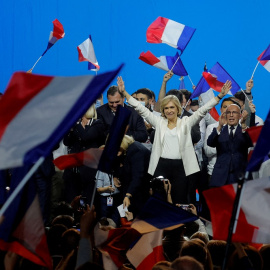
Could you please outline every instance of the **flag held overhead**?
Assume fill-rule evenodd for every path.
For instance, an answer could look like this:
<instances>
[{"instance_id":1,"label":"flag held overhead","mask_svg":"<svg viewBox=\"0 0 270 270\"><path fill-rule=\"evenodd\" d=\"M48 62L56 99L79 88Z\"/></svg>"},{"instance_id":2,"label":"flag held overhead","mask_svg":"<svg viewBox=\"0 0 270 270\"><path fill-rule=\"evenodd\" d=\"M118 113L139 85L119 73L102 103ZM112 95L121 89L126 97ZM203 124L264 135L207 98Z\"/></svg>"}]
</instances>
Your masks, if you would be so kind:
<instances>
[{"instance_id":1,"label":"flag held overhead","mask_svg":"<svg viewBox=\"0 0 270 270\"><path fill-rule=\"evenodd\" d=\"M172 69L173 73L180 76L184 76L188 75L188 74L180 58L178 52L174 57L170 56L163 56L157 57L154 55L149 51L145 52L147 53L142 52L140 55L139 59L148 64L163 70L168 71Z\"/></svg>"},{"instance_id":2,"label":"flag held overhead","mask_svg":"<svg viewBox=\"0 0 270 270\"><path fill-rule=\"evenodd\" d=\"M147 42L152 43L164 43L168 44L168 45L178 49L179 49L182 54L194 33L196 29L187 26L169 19L162 17L158 17L148 28L146 34L147 38Z\"/></svg>"}]
</instances>

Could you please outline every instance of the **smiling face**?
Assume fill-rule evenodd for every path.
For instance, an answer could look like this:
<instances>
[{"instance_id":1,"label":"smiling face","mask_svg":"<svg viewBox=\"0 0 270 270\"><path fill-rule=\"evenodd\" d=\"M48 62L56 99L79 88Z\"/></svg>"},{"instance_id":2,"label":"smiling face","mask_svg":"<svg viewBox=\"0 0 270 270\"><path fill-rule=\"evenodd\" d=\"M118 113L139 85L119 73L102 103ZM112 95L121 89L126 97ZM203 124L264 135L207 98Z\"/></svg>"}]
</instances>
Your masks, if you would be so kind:
<instances>
[{"instance_id":1,"label":"smiling face","mask_svg":"<svg viewBox=\"0 0 270 270\"><path fill-rule=\"evenodd\" d=\"M108 95L108 104L110 108L113 112L116 112L117 108L118 104L119 105L123 106L124 100L119 93L120 92L116 92L115 95Z\"/></svg>"},{"instance_id":2,"label":"smiling face","mask_svg":"<svg viewBox=\"0 0 270 270\"><path fill-rule=\"evenodd\" d=\"M233 126L237 125L238 124L241 117L240 108L236 105L233 104L229 106L228 107L226 111L226 117L228 125Z\"/></svg>"},{"instance_id":3,"label":"smiling face","mask_svg":"<svg viewBox=\"0 0 270 270\"><path fill-rule=\"evenodd\" d=\"M169 101L164 107L164 114L167 119L171 121L173 121L177 119L178 111L178 109L174 103L175 102Z\"/></svg>"}]
</instances>

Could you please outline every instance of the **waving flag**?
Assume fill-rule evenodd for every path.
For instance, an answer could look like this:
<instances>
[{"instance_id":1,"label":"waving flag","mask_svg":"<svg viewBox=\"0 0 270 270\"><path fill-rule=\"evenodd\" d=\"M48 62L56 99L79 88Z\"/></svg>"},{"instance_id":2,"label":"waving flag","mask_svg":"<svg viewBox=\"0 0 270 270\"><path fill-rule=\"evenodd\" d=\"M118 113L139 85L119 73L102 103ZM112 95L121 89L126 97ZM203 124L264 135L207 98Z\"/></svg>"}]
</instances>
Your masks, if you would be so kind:
<instances>
[{"instance_id":1,"label":"waving flag","mask_svg":"<svg viewBox=\"0 0 270 270\"><path fill-rule=\"evenodd\" d=\"M56 18L53 22L53 31L50 32L49 41L46 49L43 53L38 59L33 66L28 72L28 73L32 73L33 70L36 65L39 61L45 54L58 40L63 38L65 34L63 27L63 26Z\"/></svg>"},{"instance_id":2,"label":"waving flag","mask_svg":"<svg viewBox=\"0 0 270 270\"><path fill-rule=\"evenodd\" d=\"M181 208L154 197L151 197L147 202L144 207L136 218L132 223L131 227L135 229L141 233L146 233L160 230L165 229L170 230L178 227L188 222L194 221L198 219L198 217L187 211Z\"/></svg>"},{"instance_id":3,"label":"waving flag","mask_svg":"<svg viewBox=\"0 0 270 270\"><path fill-rule=\"evenodd\" d=\"M263 127L262 128L258 139L256 145L254 149L251 157L247 166L246 171L250 172L257 171L259 170L260 166L265 159L265 157L269 154L270 150L270 142L269 138L270 130L270 111L269 111Z\"/></svg>"},{"instance_id":4,"label":"waving flag","mask_svg":"<svg viewBox=\"0 0 270 270\"><path fill-rule=\"evenodd\" d=\"M99 66L96 58L92 41L91 36L90 34L88 39L87 39L77 47L78 52L79 56L79 62L87 61L88 63L88 69L96 71L100 69L100 66Z\"/></svg>"},{"instance_id":5,"label":"waving flag","mask_svg":"<svg viewBox=\"0 0 270 270\"><path fill-rule=\"evenodd\" d=\"M65 34L63 27L63 26L56 18L53 22L53 31L50 32L49 41L47 47L47 48L42 55L43 56L58 40L63 38Z\"/></svg>"},{"instance_id":6,"label":"waving flag","mask_svg":"<svg viewBox=\"0 0 270 270\"><path fill-rule=\"evenodd\" d=\"M3 221L0 225L0 250L13 252L39 265L45 266L47 268L52 269L52 263L51 258L47 244L44 226L40 209L38 197L36 193L36 186L33 178L31 179L13 201L8 209L5 213L5 217ZM19 183L28 170L28 166L26 166L12 170L12 176L9 195ZM0 178L0 182L5 179Z\"/></svg>"},{"instance_id":7,"label":"waving flag","mask_svg":"<svg viewBox=\"0 0 270 270\"><path fill-rule=\"evenodd\" d=\"M232 242L265 243L270 243L270 214L269 216L270 208L270 177L248 181L244 185L240 206L240 212L237 224L236 230L232 237ZM203 192L210 211L213 230L213 239L227 240L230 221L237 188L237 184L232 184L210 189Z\"/></svg>"},{"instance_id":8,"label":"waving flag","mask_svg":"<svg viewBox=\"0 0 270 270\"><path fill-rule=\"evenodd\" d=\"M270 72L270 45L269 45L267 49L261 53L261 54L257 59L264 68L269 72Z\"/></svg>"},{"instance_id":9,"label":"waving flag","mask_svg":"<svg viewBox=\"0 0 270 270\"><path fill-rule=\"evenodd\" d=\"M229 79L232 83L232 88L229 92L228 94L233 95L239 90L241 89L239 85L237 83L221 65L217 62L209 71L210 72L203 72L203 76L200 80L190 98L194 98L200 96L202 92L203 93L207 92L210 88L218 92L220 92L223 85Z\"/></svg>"},{"instance_id":10,"label":"waving flag","mask_svg":"<svg viewBox=\"0 0 270 270\"><path fill-rule=\"evenodd\" d=\"M146 34L147 38L147 42L152 43L165 43L173 47L178 49L183 53L186 47L194 33L196 29L186 26L182 24L166 18L162 17L158 17L148 28Z\"/></svg>"},{"instance_id":11,"label":"waving flag","mask_svg":"<svg viewBox=\"0 0 270 270\"><path fill-rule=\"evenodd\" d=\"M157 262L167 260L164 258L163 251L162 242L163 234L163 230L153 232L149 233L143 235L135 245L129 250L128 251L126 255L128 259L131 263L136 269L137 270L152 269L152 268Z\"/></svg>"},{"instance_id":12,"label":"waving flag","mask_svg":"<svg viewBox=\"0 0 270 270\"><path fill-rule=\"evenodd\" d=\"M96 76L58 77L35 75L22 72L18 72L13 75L5 93L0 101L0 169L12 168L36 162L41 156L46 157L74 124L87 110L107 87L117 74L122 67L117 68L119 69Z\"/></svg>"},{"instance_id":13,"label":"waving flag","mask_svg":"<svg viewBox=\"0 0 270 270\"><path fill-rule=\"evenodd\" d=\"M103 150L96 148L92 148L82 152L65 155L63 155L55 159L54 162L55 166L61 170L68 168L78 167L83 165L96 169L98 168L99 161L102 154Z\"/></svg>"},{"instance_id":14,"label":"waving flag","mask_svg":"<svg viewBox=\"0 0 270 270\"><path fill-rule=\"evenodd\" d=\"M153 55L150 51L145 52L147 53L142 52L140 55L139 59L148 64L163 70L168 71L172 69L173 66L173 73L180 76L184 76L188 75L188 74L180 58L178 52L174 57L168 56L163 56L157 57Z\"/></svg>"}]
</instances>

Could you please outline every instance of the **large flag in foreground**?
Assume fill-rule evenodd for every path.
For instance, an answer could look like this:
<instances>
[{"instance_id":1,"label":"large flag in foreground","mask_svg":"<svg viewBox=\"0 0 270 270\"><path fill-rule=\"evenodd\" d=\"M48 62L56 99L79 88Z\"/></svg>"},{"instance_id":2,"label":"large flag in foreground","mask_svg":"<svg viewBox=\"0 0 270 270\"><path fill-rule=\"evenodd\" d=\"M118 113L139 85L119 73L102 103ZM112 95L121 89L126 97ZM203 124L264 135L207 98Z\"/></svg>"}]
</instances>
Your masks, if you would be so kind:
<instances>
[{"instance_id":1,"label":"large flag in foreground","mask_svg":"<svg viewBox=\"0 0 270 270\"><path fill-rule=\"evenodd\" d=\"M201 93L205 93L206 92L211 88L216 91L220 92L223 85L229 79L232 83L232 88L229 92L228 94L230 95L234 95L235 93L241 89L241 88L237 83L225 69L217 62L209 71L210 72L203 72L203 76L200 80L190 98L194 98L200 96Z\"/></svg>"},{"instance_id":2,"label":"large flag in foreground","mask_svg":"<svg viewBox=\"0 0 270 270\"><path fill-rule=\"evenodd\" d=\"M146 233L160 230L165 229L170 230L178 227L188 222L194 221L198 219L198 217L187 211L181 208L169 203L154 197L151 197L146 203L141 211L132 224L131 227L135 229L141 233Z\"/></svg>"},{"instance_id":3,"label":"large flag in foreground","mask_svg":"<svg viewBox=\"0 0 270 270\"><path fill-rule=\"evenodd\" d=\"M43 221L39 204L39 200L36 191L36 187L34 179L30 179L21 192L16 197L6 212L3 222L0 225L0 250L13 252L35 263L46 267L47 268L52 269L52 260L48 249L45 232ZM30 166L26 166L12 170L12 178L10 186L10 194L14 190L28 170ZM4 181L6 180L0 177L0 182Z\"/></svg>"},{"instance_id":4,"label":"large flag in foreground","mask_svg":"<svg viewBox=\"0 0 270 270\"><path fill-rule=\"evenodd\" d=\"M257 59L264 68L269 72L270 72L270 45L269 45L267 49L263 51Z\"/></svg>"},{"instance_id":5,"label":"large flag in foreground","mask_svg":"<svg viewBox=\"0 0 270 270\"><path fill-rule=\"evenodd\" d=\"M257 171L259 170L260 166L264 160L267 155L269 154L270 150L270 142L269 138L270 130L270 110L269 112L266 119L261 131L255 147L252 154L251 158L247 166L246 171L250 172Z\"/></svg>"},{"instance_id":6,"label":"large flag in foreground","mask_svg":"<svg viewBox=\"0 0 270 270\"><path fill-rule=\"evenodd\" d=\"M268 176L267 178L252 180L245 183L241 194L240 211L235 232L232 237L232 242L264 243L270 243L270 179ZM237 184L233 184L211 189L203 192L207 203L210 210L213 230L213 235L214 239L227 240L230 221L237 188Z\"/></svg>"},{"instance_id":7,"label":"large flag in foreground","mask_svg":"<svg viewBox=\"0 0 270 270\"><path fill-rule=\"evenodd\" d=\"M119 69L96 76L58 77L35 75L22 72L18 72L13 75L6 91L0 101L0 169L4 169L21 166L24 164L31 164L37 161L41 156L46 157L74 124L87 110L107 87L117 74L122 67L117 68Z\"/></svg>"},{"instance_id":8,"label":"large flag in foreground","mask_svg":"<svg viewBox=\"0 0 270 270\"><path fill-rule=\"evenodd\" d=\"M158 17L148 28L146 34L147 38L147 42L152 43L165 43L173 47L179 49L183 54L183 52L190 40L194 33L196 29L187 26L169 19L162 17Z\"/></svg>"},{"instance_id":9,"label":"large flag in foreground","mask_svg":"<svg viewBox=\"0 0 270 270\"><path fill-rule=\"evenodd\" d=\"M56 18L53 22L53 31L50 32L50 34L48 44L46 49L43 53L42 56L44 56L44 55L58 40L63 38L65 34L63 27L63 26Z\"/></svg>"},{"instance_id":10,"label":"large flag in foreground","mask_svg":"<svg viewBox=\"0 0 270 270\"><path fill-rule=\"evenodd\" d=\"M147 53L142 52L140 55L139 59L148 64L163 70L168 71L172 69L173 73L180 76L184 76L188 75L188 74L180 58L178 52L174 57L170 56L163 56L157 57L154 55L149 51L145 52Z\"/></svg>"},{"instance_id":11,"label":"large flag in foreground","mask_svg":"<svg viewBox=\"0 0 270 270\"><path fill-rule=\"evenodd\" d=\"M79 62L86 61L90 64L88 64L88 69L96 71L100 69L100 67L98 64L95 53L91 37L91 35L90 34L88 39L87 39L77 47L78 52L79 56Z\"/></svg>"}]
</instances>

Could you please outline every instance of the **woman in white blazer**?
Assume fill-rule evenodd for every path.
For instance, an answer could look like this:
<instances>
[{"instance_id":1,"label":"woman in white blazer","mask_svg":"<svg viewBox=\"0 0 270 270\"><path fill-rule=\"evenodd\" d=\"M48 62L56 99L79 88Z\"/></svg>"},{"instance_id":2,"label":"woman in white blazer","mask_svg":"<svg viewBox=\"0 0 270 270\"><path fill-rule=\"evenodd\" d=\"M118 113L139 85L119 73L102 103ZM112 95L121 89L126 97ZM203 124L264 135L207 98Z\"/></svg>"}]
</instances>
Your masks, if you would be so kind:
<instances>
[{"instance_id":1,"label":"woman in white blazer","mask_svg":"<svg viewBox=\"0 0 270 270\"><path fill-rule=\"evenodd\" d=\"M174 204L179 203L181 204L188 203L187 199L188 189L187 176L197 172L200 170L192 142L191 135L191 130L192 126L199 122L211 108L218 104L221 99L228 93L231 88L231 82L227 81L222 88L221 92L207 103L196 111L192 116L188 117L179 118L182 111L178 98L172 95L167 96L162 100L161 107L161 117L155 115L127 93L121 76L117 80L119 90L126 98L128 103L144 118L156 129L148 171L148 173L154 176L162 176L170 180L172 188L171 189L171 196Z\"/></svg>"}]
</instances>

